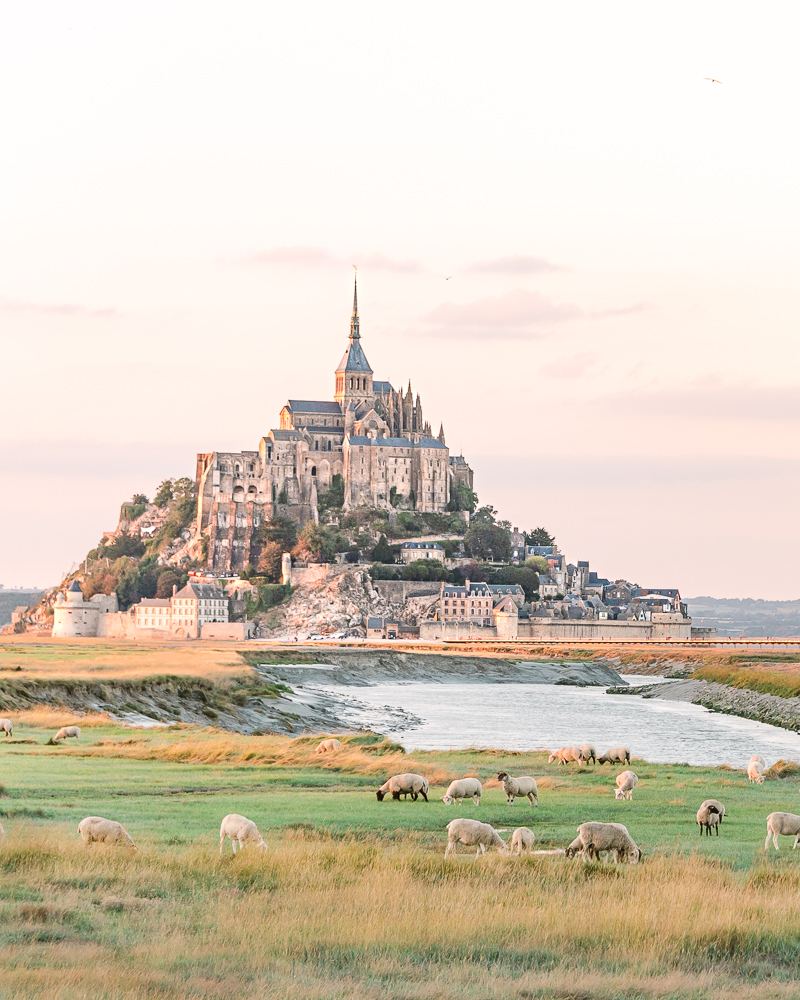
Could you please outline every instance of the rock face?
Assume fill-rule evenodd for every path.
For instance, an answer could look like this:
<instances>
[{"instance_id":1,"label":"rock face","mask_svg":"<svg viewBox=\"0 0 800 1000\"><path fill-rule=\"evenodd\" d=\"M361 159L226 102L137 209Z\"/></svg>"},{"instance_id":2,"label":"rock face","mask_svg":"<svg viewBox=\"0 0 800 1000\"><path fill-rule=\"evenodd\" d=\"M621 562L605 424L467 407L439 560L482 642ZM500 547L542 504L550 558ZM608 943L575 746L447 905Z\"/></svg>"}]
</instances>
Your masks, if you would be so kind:
<instances>
[{"instance_id":1,"label":"rock face","mask_svg":"<svg viewBox=\"0 0 800 1000\"><path fill-rule=\"evenodd\" d=\"M273 627L261 622L262 633L267 636L292 638L296 634L304 636L310 633L349 630L364 636L367 617L391 618L413 626L428 616L438 601L438 595L408 598L403 602L395 603L384 597L375 589L368 570L359 567L343 568L333 576L299 586L283 610L283 620Z\"/></svg>"}]
</instances>

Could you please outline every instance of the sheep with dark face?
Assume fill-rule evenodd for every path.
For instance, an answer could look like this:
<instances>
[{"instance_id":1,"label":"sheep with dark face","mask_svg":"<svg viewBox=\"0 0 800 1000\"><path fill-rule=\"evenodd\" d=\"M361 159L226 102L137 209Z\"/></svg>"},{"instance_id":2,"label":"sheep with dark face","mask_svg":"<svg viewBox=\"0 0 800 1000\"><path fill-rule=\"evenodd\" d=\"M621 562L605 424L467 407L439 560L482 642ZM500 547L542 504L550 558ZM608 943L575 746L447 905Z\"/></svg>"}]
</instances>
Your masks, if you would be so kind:
<instances>
[{"instance_id":1,"label":"sheep with dark face","mask_svg":"<svg viewBox=\"0 0 800 1000\"><path fill-rule=\"evenodd\" d=\"M529 776L512 777L505 770L497 773L498 780L502 782L503 788L507 796L507 804L513 805L515 797L527 797L531 805L538 806L538 790L536 780Z\"/></svg>"},{"instance_id":2,"label":"sheep with dark face","mask_svg":"<svg viewBox=\"0 0 800 1000\"><path fill-rule=\"evenodd\" d=\"M457 842L467 846L477 846L476 858L485 853L487 847L494 846L504 852L508 853L508 846L491 825L470 819L461 818L452 820L447 826L448 834L448 841L445 853L445 859L455 852Z\"/></svg>"},{"instance_id":3,"label":"sheep with dark face","mask_svg":"<svg viewBox=\"0 0 800 1000\"><path fill-rule=\"evenodd\" d=\"M719 829L725 810L723 805L716 800L705 800L698 809L696 817L696 821L700 828L700 832L701 838L705 830L706 835L710 837L712 828L716 831L716 835L719 836Z\"/></svg>"},{"instance_id":4,"label":"sheep with dark face","mask_svg":"<svg viewBox=\"0 0 800 1000\"><path fill-rule=\"evenodd\" d=\"M401 795L411 795L412 800L416 801L420 794L427 803L427 795L429 788L428 779L418 774L410 773L391 776L380 788L376 793L378 801L382 801L387 793L391 793L393 800L399 800Z\"/></svg>"}]
</instances>

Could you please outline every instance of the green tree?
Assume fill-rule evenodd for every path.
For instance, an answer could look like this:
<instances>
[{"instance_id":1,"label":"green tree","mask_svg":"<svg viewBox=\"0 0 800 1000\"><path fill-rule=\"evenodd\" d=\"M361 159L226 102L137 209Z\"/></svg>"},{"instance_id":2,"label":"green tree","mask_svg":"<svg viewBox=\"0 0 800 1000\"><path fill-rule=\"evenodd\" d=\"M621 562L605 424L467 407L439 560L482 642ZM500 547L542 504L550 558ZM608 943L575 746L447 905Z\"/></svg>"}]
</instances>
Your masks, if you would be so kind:
<instances>
[{"instance_id":1,"label":"green tree","mask_svg":"<svg viewBox=\"0 0 800 1000\"><path fill-rule=\"evenodd\" d=\"M171 597L173 592L173 586L179 587L180 583L180 576L173 568L165 568L160 573L158 577L155 596L156 598L163 599Z\"/></svg>"},{"instance_id":2,"label":"green tree","mask_svg":"<svg viewBox=\"0 0 800 1000\"><path fill-rule=\"evenodd\" d=\"M284 546L275 541L268 541L262 547L258 562L258 572L267 576L270 581L274 583L281 579L282 569L282 557L285 550Z\"/></svg>"},{"instance_id":3,"label":"green tree","mask_svg":"<svg viewBox=\"0 0 800 1000\"><path fill-rule=\"evenodd\" d=\"M532 546L551 546L555 544L555 539L544 527L539 527L525 533L525 544Z\"/></svg>"},{"instance_id":4,"label":"green tree","mask_svg":"<svg viewBox=\"0 0 800 1000\"><path fill-rule=\"evenodd\" d=\"M337 473L333 475L331 481L329 489L324 493L318 494L318 507L320 511L325 511L333 509L342 509L344 502L345 486L343 476Z\"/></svg>"},{"instance_id":5,"label":"green tree","mask_svg":"<svg viewBox=\"0 0 800 1000\"><path fill-rule=\"evenodd\" d=\"M529 567L538 573L545 574L549 574L549 566L546 559L542 556L531 556L525 559L525 566Z\"/></svg>"},{"instance_id":6,"label":"green tree","mask_svg":"<svg viewBox=\"0 0 800 1000\"><path fill-rule=\"evenodd\" d=\"M106 546L102 551L102 555L112 560L116 560L123 556L138 558L143 555L145 548L144 542L139 538L134 537L125 532L121 532L110 545Z\"/></svg>"},{"instance_id":7,"label":"green tree","mask_svg":"<svg viewBox=\"0 0 800 1000\"><path fill-rule=\"evenodd\" d=\"M448 506L449 511L464 511L475 512L478 502L478 496L470 487L462 483L454 482L451 488Z\"/></svg>"},{"instance_id":8,"label":"green tree","mask_svg":"<svg viewBox=\"0 0 800 1000\"><path fill-rule=\"evenodd\" d=\"M450 573L439 560L433 560L421 559L412 562L404 567L401 574L402 580L415 581L437 581L441 580L446 581L450 579Z\"/></svg>"},{"instance_id":9,"label":"green tree","mask_svg":"<svg viewBox=\"0 0 800 1000\"><path fill-rule=\"evenodd\" d=\"M153 499L154 504L160 508L163 508L174 499L174 490L173 486L174 480L170 479L165 479L159 486Z\"/></svg>"},{"instance_id":10,"label":"green tree","mask_svg":"<svg viewBox=\"0 0 800 1000\"><path fill-rule=\"evenodd\" d=\"M394 553L392 548L388 543L385 535L381 534L379 539L372 552L371 558L376 562L380 562L386 564L390 564L394 563L395 559Z\"/></svg>"},{"instance_id":11,"label":"green tree","mask_svg":"<svg viewBox=\"0 0 800 1000\"><path fill-rule=\"evenodd\" d=\"M311 562L332 562L335 558L335 547L332 535L321 526L310 520L301 530L296 551L301 558Z\"/></svg>"},{"instance_id":12,"label":"green tree","mask_svg":"<svg viewBox=\"0 0 800 1000\"><path fill-rule=\"evenodd\" d=\"M492 505L484 505L475 512L471 519L471 523L486 524L495 524L496 520L497 511Z\"/></svg>"},{"instance_id":13,"label":"green tree","mask_svg":"<svg viewBox=\"0 0 800 1000\"><path fill-rule=\"evenodd\" d=\"M504 562L510 558L511 546L509 536L505 531L494 524L478 522L471 525L464 538L464 545L468 554L478 559Z\"/></svg>"},{"instance_id":14,"label":"green tree","mask_svg":"<svg viewBox=\"0 0 800 1000\"><path fill-rule=\"evenodd\" d=\"M133 505L148 504L149 501L146 495L139 493L133 495L131 502Z\"/></svg>"},{"instance_id":15,"label":"green tree","mask_svg":"<svg viewBox=\"0 0 800 1000\"><path fill-rule=\"evenodd\" d=\"M281 552L292 550L297 543L297 524L289 518L279 515L275 515L261 523L258 530L258 539L263 544L272 542L282 547Z\"/></svg>"}]
</instances>

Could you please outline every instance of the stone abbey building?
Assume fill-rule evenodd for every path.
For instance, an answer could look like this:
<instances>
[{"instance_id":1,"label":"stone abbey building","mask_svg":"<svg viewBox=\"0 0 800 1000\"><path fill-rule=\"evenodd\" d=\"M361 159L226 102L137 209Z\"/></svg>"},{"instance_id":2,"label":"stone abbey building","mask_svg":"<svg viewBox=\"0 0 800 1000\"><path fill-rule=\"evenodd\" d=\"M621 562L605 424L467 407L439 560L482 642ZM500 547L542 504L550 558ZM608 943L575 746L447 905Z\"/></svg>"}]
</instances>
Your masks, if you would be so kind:
<instances>
[{"instance_id":1,"label":"stone abbey building","mask_svg":"<svg viewBox=\"0 0 800 1000\"><path fill-rule=\"evenodd\" d=\"M392 509L398 506L423 512L446 512L453 481L472 487L472 472L462 456L450 456L442 425L436 437L424 417L419 394L414 398L411 388L395 390L389 382L375 380L361 343L356 286L347 348L335 372L334 399L329 401L289 399L280 412L280 426L261 438L257 450L236 453L214 452L197 455L198 530L209 535L207 565L212 572L224 574L241 570L249 562L253 536L261 521L279 513L301 523L318 519L318 497L330 488L334 475L344 480L344 510L365 506Z\"/></svg>"}]
</instances>

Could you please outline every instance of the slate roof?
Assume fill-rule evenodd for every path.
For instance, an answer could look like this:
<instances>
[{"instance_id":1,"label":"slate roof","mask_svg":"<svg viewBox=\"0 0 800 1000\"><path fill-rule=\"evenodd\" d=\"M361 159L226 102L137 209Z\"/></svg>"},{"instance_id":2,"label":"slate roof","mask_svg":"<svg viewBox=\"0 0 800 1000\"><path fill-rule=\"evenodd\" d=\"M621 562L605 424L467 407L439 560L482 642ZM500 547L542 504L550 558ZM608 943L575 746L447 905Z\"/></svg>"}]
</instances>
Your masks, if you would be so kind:
<instances>
[{"instance_id":1,"label":"slate roof","mask_svg":"<svg viewBox=\"0 0 800 1000\"><path fill-rule=\"evenodd\" d=\"M352 435L349 439L351 445L372 446L403 448L430 448L446 450L446 446L437 440L430 438L421 438L418 443L408 438L402 438L386 437L373 439L368 437Z\"/></svg>"},{"instance_id":2,"label":"slate roof","mask_svg":"<svg viewBox=\"0 0 800 1000\"><path fill-rule=\"evenodd\" d=\"M513 595L524 596L523 588L518 584L501 584L497 585L489 585L489 590L496 595Z\"/></svg>"},{"instance_id":3,"label":"slate roof","mask_svg":"<svg viewBox=\"0 0 800 1000\"><path fill-rule=\"evenodd\" d=\"M383 619L379 617L369 617L367 623L367 629L382 629L384 624Z\"/></svg>"},{"instance_id":4,"label":"slate roof","mask_svg":"<svg viewBox=\"0 0 800 1000\"><path fill-rule=\"evenodd\" d=\"M222 600L225 596L221 590L213 585L205 584L189 583L174 595L175 598L185 598L205 600Z\"/></svg>"},{"instance_id":5,"label":"slate roof","mask_svg":"<svg viewBox=\"0 0 800 1000\"><path fill-rule=\"evenodd\" d=\"M441 551L444 551L443 547L437 543L433 542L403 542L400 549L429 549Z\"/></svg>"},{"instance_id":6,"label":"slate roof","mask_svg":"<svg viewBox=\"0 0 800 1000\"><path fill-rule=\"evenodd\" d=\"M136 607L146 608L150 607L159 608L164 607L168 608L172 605L170 599L159 599L156 598L152 599L142 599Z\"/></svg>"},{"instance_id":7,"label":"slate roof","mask_svg":"<svg viewBox=\"0 0 800 1000\"><path fill-rule=\"evenodd\" d=\"M73 592L82 593L80 586L78 584L77 580L73 580L71 584L67 590L67 592Z\"/></svg>"},{"instance_id":8,"label":"slate roof","mask_svg":"<svg viewBox=\"0 0 800 1000\"><path fill-rule=\"evenodd\" d=\"M376 393L382 393L387 394L394 391L390 382L373 380L373 391Z\"/></svg>"},{"instance_id":9,"label":"slate roof","mask_svg":"<svg viewBox=\"0 0 800 1000\"><path fill-rule=\"evenodd\" d=\"M372 370L367 360L360 343L360 337L351 337L350 344L346 350L336 370L337 373L342 372L372 373Z\"/></svg>"},{"instance_id":10,"label":"slate roof","mask_svg":"<svg viewBox=\"0 0 800 1000\"><path fill-rule=\"evenodd\" d=\"M335 402L320 401L298 400L289 399L286 406L294 412L330 414L341 415L341 408L339 404Z\"/></svg>"},{"instance_id":11,"label":"slate roof","mask_svg":"<svg viewBox=\"0 0 800 1000\"><path fill-rule=\"evenodd\" d=\"M486 583L471 583L469 591L465 587L445 586L442 591L442 597L452 598L485 597L491 597L492 595Z\"/></svg>"},{"instance_id":12,"label":"slate roof","mask_svg":"<svg viewBox=\"0 0 800 1000\"><path fill-rule=\"evenodd\" d=\"M270 433L275 441L296 441L302 439L302 435L299 431L293 430L277 430L273 429Z\"/></svg>"}]
</instances>

